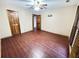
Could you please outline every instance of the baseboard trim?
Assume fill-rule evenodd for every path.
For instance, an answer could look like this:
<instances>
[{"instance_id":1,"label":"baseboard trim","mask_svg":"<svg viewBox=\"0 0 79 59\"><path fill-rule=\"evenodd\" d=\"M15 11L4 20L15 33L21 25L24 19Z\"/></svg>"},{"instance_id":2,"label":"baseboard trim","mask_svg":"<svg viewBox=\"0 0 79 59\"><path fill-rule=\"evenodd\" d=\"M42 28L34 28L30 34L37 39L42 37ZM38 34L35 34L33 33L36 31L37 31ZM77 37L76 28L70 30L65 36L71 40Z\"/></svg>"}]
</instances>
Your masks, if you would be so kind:
<instances>
[{"instance_id":1,"label":"baseboard trim","mask_svg":"<svg viewBox=\"0 0 79 59\"><path fill-rule=\"evenodd\" d=\"M31 31L34 31L32 30L29 31L18 34L14 35L16 36L17 35L21 35L25 33L27 33ZM5 37L1 38L1 39L5 39L10 38L15 36L9 36Z\"/></svg>"},{"instance_id":2,"label":"baseboard trim","mask_svg":"<svg viewBox=\"0 0 79 59\"><path fill-rule=\"evenodd\" d=\"M68 38L70 37L63 35L51 32L44 30L40 30L46 32L57 35L60 36L62 36ZM26 33L33 31L34 30L32 30L19 34L16 35L20 35ZM3 39L10 38L14 36L7 36L9 37L0 38Z\"/></svg>"},{"instance_id":3,"label":"baseboard trim","mask_svg":"<svg viewBox=\"0 0 79 59\"><path fill-rule=\"evenodd\" d=\"M2 39L6 39L11 37L13 36L9 36L1 38Z\"/></svg>"},{"instance_id":4,"label":"baseboard trim","mask_svg":"<svg viewBox=\"0 0 79 59\"><path fill-rule=\"evenodd\" d=\"M57 33L50 32L45 30L40 30L42 31L49 32L49 33L61 36L69 38L68 36L59 34Z\"/></svg>"}]
</instances>

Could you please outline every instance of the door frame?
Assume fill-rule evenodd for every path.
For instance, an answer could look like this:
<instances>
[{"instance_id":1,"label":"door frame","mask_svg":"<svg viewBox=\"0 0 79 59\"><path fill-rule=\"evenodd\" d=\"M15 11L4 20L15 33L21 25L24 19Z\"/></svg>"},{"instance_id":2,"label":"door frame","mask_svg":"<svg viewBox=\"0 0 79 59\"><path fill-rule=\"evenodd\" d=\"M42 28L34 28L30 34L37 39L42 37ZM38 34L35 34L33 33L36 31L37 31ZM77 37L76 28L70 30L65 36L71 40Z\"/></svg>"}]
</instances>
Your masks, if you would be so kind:
<instances>
[{"instance_id":1,"label":"door frame","mask_svg":"<svg viewBox=\"0 0 79 59\"><path fill-rule=\"evenodd\" d=\"M12 36L14 36L14 35L12 31L11 25L9 17L9 11L14 12L16 12L18 15L18 12L13 10L7 9L7 12L9 24ZM21 30L19 18L19 14L18 16L18 22L19 30L19 34L21 34Z\"/></svg>"},{"instance_id":2,"label":"door frame","mask_svg":"<svg viewBox=\"0 0 79 59\"><path fill-rule=\"evenodd\" d=\"M32 14L32 27L34 32L34 16L40 16L40 31L41 29L41 15Z\"/></svg>"},{"instance_id":3,"label":"door frame","mask_svg":"<svg viewBox=\"0 0 79 59\"><path fill-rule=\"evenodd\" d=\"M77 10L74 22L71 32L69 40L70 45L72 46L74 39L77 28L77 26L79 19L79 7L78 5Z\"/></svg>"}]
</instances>

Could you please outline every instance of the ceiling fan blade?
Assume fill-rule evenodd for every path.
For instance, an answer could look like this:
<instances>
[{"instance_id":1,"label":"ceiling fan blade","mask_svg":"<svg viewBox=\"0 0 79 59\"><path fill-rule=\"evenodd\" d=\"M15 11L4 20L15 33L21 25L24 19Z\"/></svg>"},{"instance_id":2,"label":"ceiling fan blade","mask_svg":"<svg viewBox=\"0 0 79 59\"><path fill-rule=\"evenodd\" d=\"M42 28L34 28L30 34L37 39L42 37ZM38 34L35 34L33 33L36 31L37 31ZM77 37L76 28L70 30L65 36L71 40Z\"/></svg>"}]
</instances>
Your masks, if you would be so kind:
<instances>
[{"instance_id":1,"label":"ceiling fan blade","mask_svg":"<svg viewBox=\"0 0 79 59\"><path fill-rule=\"evenodd\" d=\"M33 6L31 5L27 5L29 4L25 5L26 6Z\"/></svg>"},{"instance_id":2,"label":"ceiling fan blade","mask_svg":"<svg viewBox=\"0 0 79 59\"><path fill-rule=\"evenodd\" d=\"M39 8L41 9L48 9L44 6L42 7Z\"/></svg>"},{"instance_id":3,"label":"ceiling fan blade","mask_svg":"<svg viewBox=\"0 0 79 59\"><path fill-rule=\"evenodd\" d=\"M20 1L31 2L33 1L30 0L17 0Z\"/></svg>"},{"instance_id":4,"label":"ceiling fan blade","mask_svg":"<svg viewBox=\"0 0 79 59\"><path fill-rule=\"evenodd\" d=\"M26 3L25 6L32 6L34 5L30 2L28 3Z\"/></svg>"},{"instance_id":5,"label":"ceiling fan blade","mask_svg":"<svg viewBox=\"0 0 79 59\"><path fill-rule=\"evenodd\" d=\"M42 6L47 6L47 4L42 4Z\"/></svg>"},{"instance_id":6,"label":"ceiling fan blade","mask_svg":"<svg viewBox=\"0 0 79 59\"><path fill-rule=\"evenodd\" d=\"M70 0L66 0L66 2L70 2Z\"/></svg>"},{"instance_id":7,"label":"ceiling fan blade","mask_svg":"<svg viewBox=\"0 0 79 59\"><path fill-rule=\"evenodd\" d=\"M30 9L34 9L34 6L31 6Z\"/></svg>"}]
</instances>

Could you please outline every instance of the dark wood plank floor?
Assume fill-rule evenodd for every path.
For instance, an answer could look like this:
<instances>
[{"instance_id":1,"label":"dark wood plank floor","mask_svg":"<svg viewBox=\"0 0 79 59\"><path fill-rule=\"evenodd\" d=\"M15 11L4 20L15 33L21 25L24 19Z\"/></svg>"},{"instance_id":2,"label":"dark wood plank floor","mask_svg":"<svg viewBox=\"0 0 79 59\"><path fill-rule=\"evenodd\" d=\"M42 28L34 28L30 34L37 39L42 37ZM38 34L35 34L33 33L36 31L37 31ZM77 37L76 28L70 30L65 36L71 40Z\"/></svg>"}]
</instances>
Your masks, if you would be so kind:
<instances>
[{"instance_id":1,"label":"dark wood plank floor","mask_svg":"<svg viewBox=\"0 0 79 59\"><path fill-rule=\"evenodd\" d=\"M25 58L23 57L30 58L39 58L37 57L42 58L49 58L47 57L52 58L60 58L58 57L63 58L68 57L68 51L69 53L68 46L68 38L63 36L58 35L43 31L33 32L31 31L20 35L16 35L16 36L4 39L1 40L1 57L6 58L13 58L11 57L16 58Z\"/></svg>"}]
</instances>

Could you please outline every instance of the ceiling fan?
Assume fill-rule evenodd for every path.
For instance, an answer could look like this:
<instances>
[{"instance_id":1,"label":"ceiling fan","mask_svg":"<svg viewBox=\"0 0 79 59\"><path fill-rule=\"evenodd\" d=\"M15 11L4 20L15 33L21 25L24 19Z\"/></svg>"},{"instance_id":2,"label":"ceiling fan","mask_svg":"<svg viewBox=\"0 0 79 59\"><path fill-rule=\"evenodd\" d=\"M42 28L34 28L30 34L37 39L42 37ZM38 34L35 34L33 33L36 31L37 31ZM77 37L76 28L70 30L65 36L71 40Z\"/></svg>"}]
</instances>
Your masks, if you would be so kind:
<instances>
[{"instance_id":1,"label":"ceiling fan","mask_svg":"<svg viewBox=\"0 0 79 59\"><path fill-rule=\"evenodd\" d=\"M19 0L22 1L26 2L25 7L27 7L36 11L43 10L43 9L47 9L48 3L54 1L52 2L56 1L54 2L60 1L58 0ZM65 0L66 3L70 2L70 0ZM61 0L62 1L64 0Z\"/></svg>"},{"instance_id":2,"label":"ceiling fan","mask_svg":"<svg viewBox=\"0 0 79 59\"><path fill-rule=\"evenodd\" d=\"M33 0L31 1L32 3L31 4L27 4L24 6L30 6L30 8L35 9L33 10L38 11L42 9L46 9L47 3L46 3L41 0ZM28 3L29 3L29 2L28 1Z\"/></svg>"}]
</instances>

